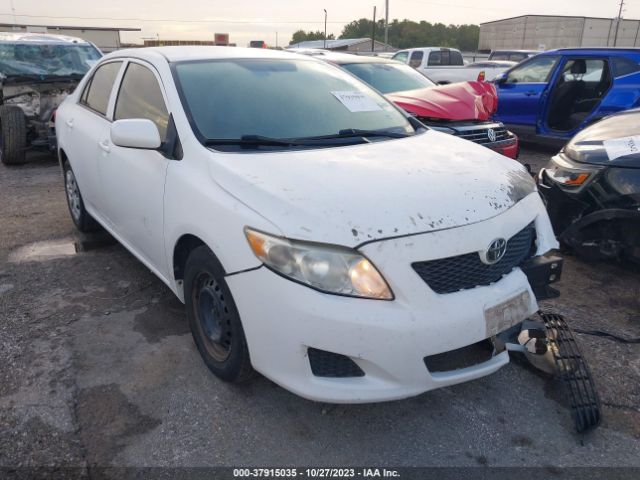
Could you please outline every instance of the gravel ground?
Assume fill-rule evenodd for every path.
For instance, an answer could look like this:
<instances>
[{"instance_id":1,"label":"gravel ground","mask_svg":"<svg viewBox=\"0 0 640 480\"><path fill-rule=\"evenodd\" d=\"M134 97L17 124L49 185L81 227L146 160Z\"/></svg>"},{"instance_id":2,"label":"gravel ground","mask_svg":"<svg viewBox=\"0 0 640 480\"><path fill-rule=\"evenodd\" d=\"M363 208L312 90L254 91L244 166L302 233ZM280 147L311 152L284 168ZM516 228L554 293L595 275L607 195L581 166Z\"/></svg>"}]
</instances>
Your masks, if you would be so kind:
<instances>
[{"instance_id":1,"label":"gravel ground","mask_svg":"<svg viewBox=\"0 0 640 480\"><path fill-rule=\"evenodd\" d=\"M365 465L422 466L533 466L553 468L565 466L640 466L640 346L587 335L576 336L591 367L603 401L604 423L589 435L575 435L565 400L553 380L518 360L485 379L424 394L409 400L370 405L327 405L300 399L261 377L246 385L233 386L220 382L205 369L193 344L181 305L164 285L117 243L75 254L72 243L78 239L66 209L60 172L54 160L42 157L16 168L0 167L0 467L41 466L72 467L100 466ZM589 263L567 256L560 298L543 306L565 314L573 327L606 330L631 337L640 337L640 273L618 264ZM538 169L554 152L524 148L521 160Z\"/></svg>"}]
</instances>

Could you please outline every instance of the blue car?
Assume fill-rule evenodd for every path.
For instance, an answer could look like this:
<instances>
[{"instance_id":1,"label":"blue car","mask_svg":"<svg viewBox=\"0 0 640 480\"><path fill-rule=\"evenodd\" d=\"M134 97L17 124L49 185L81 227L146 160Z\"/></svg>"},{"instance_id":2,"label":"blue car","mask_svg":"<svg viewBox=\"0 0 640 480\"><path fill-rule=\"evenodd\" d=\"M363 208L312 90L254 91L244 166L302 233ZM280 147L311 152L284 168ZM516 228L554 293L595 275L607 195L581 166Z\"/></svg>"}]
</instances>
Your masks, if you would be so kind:
<instances>
[{"instance_id":1,"label":"blue car","mask_svg":"<svg viewBox=\"0 0 640 480\"><path fill-rule=\"evenodd\" d=\"M612 113L640 106L640 48L574 48L548 51L537 55L509 69L494 80L498 94L498 110L493 119L503 122L508 129L518 134L522 139L554 144L564 144L584 127Z\"/></svg>"}]
</instances>

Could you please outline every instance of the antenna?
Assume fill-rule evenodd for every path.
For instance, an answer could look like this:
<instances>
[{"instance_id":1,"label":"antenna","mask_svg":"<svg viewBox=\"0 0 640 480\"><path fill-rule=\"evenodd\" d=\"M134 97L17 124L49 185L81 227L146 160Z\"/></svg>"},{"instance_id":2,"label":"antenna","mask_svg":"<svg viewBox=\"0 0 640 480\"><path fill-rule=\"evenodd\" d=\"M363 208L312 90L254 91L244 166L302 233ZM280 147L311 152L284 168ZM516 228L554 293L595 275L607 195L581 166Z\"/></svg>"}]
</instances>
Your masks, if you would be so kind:
<instances>
[{"instance_id":1,"label":"antenna","mask_svg":"<svg viewBox=\"0 0 640 480\"><path fill-rule=\"evenodd\" d=\"M12 0L10 0L10 5L11 7L13 20L14 24L17 24L16 19L15 9L14 5L14 1Z\"/></svg>"},{"instance_id":2,"label":"antenna","mask_svg":"<svg viewBox=\"0 0 640 480\"><path fill-rule=\"evenodd\" d=\"M618 16L616 22L616 27L614 39L614 45L612 46L616 47L617 45L618 34L621 21L622 21L622 14L625 1L623 0L620 1L620 6Z\"/></svg>"}]
</instances>

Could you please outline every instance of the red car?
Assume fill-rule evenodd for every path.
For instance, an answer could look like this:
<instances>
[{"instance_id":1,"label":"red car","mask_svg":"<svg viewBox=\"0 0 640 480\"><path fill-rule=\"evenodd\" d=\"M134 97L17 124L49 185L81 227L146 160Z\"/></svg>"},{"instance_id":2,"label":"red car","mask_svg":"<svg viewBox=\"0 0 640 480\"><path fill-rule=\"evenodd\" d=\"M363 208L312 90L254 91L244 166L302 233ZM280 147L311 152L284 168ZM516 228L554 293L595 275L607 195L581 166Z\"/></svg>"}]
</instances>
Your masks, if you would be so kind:
<instances>
[{"instance_id":1,"label":"red car","mask_svg":"<svg viewBox=\"0 0 640 480\"><path fill-rule=\"evenodd\" d=\"M389 59L328 52L321 50L301 52L340 66L379 91L398 106L419 119L426 125L437 130L464 138L483 145L510 158L517 159L519 152L519 139L501 123L489 120L497 109L497 93L493 84L484 82L463 82L442 86L438 86L419 72L407 65Z\"/></svg>"}]
</instances>

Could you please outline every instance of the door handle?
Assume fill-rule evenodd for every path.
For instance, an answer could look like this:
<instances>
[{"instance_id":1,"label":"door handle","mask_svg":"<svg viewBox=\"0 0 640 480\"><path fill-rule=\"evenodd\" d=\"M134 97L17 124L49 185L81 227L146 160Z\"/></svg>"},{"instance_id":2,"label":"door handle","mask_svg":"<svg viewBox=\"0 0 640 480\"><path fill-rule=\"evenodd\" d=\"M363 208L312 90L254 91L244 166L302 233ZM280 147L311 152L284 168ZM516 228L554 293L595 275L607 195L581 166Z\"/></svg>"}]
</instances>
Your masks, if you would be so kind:
<instances>
[{"instance_id":1,"label":"door handle","mask_svg":"<svg viewBox=\"0 0 640 480\"><path fill-rule=\"evenodd\" d=\"M107 153L111 152L110 151L110 146L108 140L105 140L101 142L100 141L99 145L102 150Z\"/></svg>"},{"instance_id":2,"label":"door handle","mask_svg":"<svg viewBox=\"0 0 640 480\"><path fill-rule=\"evenodd\" d=\"M538 92L532 91L528 91L530 92L525 92L525 95L528 96L534 96L538 95Z\"/></svg>"},{"instance_id":3,"label":"door handle","mask_svg":"<svg viewBox=\"0 0 640 480\"><path fill-rule=\"evenodd\" d=\"M73 129L74 123L73 119L67 119L65 123L69 129Z\"/></svg>"}]
</instances>

